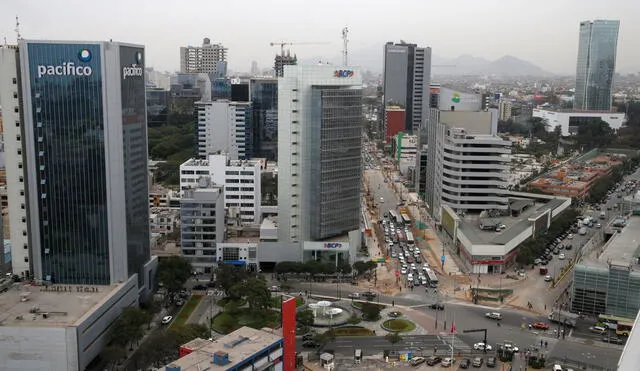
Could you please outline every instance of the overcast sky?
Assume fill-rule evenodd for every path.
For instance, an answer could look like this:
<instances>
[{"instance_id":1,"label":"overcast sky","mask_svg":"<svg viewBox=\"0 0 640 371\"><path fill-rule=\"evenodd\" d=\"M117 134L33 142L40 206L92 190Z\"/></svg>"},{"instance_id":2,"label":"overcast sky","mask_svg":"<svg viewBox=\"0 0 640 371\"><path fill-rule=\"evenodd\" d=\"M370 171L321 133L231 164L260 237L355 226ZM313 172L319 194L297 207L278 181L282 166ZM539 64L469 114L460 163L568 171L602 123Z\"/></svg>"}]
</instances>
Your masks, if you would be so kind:
<instances>
[{"instance_id":1,"label":"overcast sky","mask_svg":"<svg viewBox=\"0 0 640 371\"><path fill-rule=\"evenodd\" d=\"M431 47L436 55L448 58L468 54L493 60L505 55L512 55L531 62L551 72L570 74L575 73L579 21L591 19L616 19L621 21L618 49L617 71L640 70L640 49L637 44L640 33L640 0L396 0L389 1L373 0L231 0L0 0L0 37L6 37L9 43L15 43L15 15L20 17L22 37L29 39L116 40L145 44L147 52L147 65L163 70L179 69L179 46L200 45L204 36L215 42L221 42L229 48L229 68L235 71L249 71L253 59L262 69L271 66L277 48L268 46L270 41L329 42L325 45L292 47L301 59L321 55L329 59L339 54L342 47L341 28L349 26L350 51L379 48L381 54L384 41L404 40Z\"/></svg>"}]
</instances>

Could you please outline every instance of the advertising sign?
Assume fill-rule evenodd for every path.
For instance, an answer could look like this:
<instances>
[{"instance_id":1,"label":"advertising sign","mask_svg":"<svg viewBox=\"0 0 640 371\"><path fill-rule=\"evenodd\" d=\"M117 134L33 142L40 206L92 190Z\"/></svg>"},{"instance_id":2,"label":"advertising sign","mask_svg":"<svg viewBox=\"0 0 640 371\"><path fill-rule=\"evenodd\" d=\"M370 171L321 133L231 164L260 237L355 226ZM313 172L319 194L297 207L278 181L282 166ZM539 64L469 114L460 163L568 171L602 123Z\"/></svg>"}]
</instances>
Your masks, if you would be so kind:
<instances>
[{"instance_id":1,"label":"advertising sign","mask_svg":"<svg viewBox=\"0 0 640 371\"><path fill-rule=\"evenodd\" d=\"M338 70L334 71L334 77L341 78L350 78L355 76L355 72L352 70Z\"/></svg>"},{"instance_id":2,"label":"advertising sign","mask_svg":"<svg viewBox=\"0 0 640 371\"><path fill-rule=\"evenodd\" d=\"M31 78L35 80L46 79L50 80L55 79L61 82L65 81L69 82L73 79L87 79L94 75L100 75L100 46L97 44L79 44L37 43L28 43L29 63Z\"/></svg>"},{"instance_id":3,"label":"advertising sign","mask_svg":"<svg viewBox=\"0 0 640 371\"><path fill-rule=\"evenodd\" d=\"M305 241L303 245L303 250L309 251L314 250L319 250L323 251L327 250L334 251L349 251L349 243L345 242L319 242Z\"/></svg>"}]
</instances>

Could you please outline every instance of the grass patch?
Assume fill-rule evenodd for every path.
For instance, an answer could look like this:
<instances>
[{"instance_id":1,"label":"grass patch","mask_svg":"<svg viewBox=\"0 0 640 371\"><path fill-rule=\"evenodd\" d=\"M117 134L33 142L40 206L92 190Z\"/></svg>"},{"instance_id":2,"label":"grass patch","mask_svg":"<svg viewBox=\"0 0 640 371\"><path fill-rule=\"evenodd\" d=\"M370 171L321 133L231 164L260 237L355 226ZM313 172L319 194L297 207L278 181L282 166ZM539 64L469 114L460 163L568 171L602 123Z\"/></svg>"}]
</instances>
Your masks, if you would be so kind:
<instances>
[{"instance_id":1,"label":"grass patch","mask_svg":"<svg viewBox=\"0 0 640 371\"><path fill-rule=\"evenodd\" d=\"M385 308L385 307L386 306L373 303L367 302L362 302L354 301L351 303L352 307L353 307L357 309L362 310L362 308L363 304L367 304L374 305L380 307L381 310Z\"/></svg>"},{"instance_id":2,"label":"grass patch","mask_svg":"<svg viewBox=\"0 0 640 371\"><path fill-rule=\"evenodd\" d=\"M260 329L264 327L274 328L278 326L280 321L280 313L273 310L262 311L258 313L253 313L247 308L241 308L235 313L222 312L215 316L212 322L212 326L215 331L226 334L231 332L243 326L251 327L256 329Z\"/></svg>"},{"instance_id":3,"label":"grass patch","mask_svg":"<svg viewBox=\"0 0 640 371\"><path fill-rule=\"evenodd\" d=\"M382 323L382 326L384 329L396 332L408 332L413 330L417 327L413 322L403 319L397 318L395 319L387 320Z\"/></svg>"},{"instance_id":4,"label":"grass patch","mask_svg":"<svg viewBox=\"0 0 640 371\"><path fill-rule=\"evenodd\" d=\"M192 295L187 302L181 309L176 318L171 325L171 327L179 327L184 325L187 321L202 299L204 297L200 295Z\"/></svg>"},{"instance_id":5,"label":"grass patch","mask_svg":"<svg viewBox=\"0 0 640 371\"><path fill-rule=\"evenodd\" d=\"M373 336L374 334L372 330L363 327L357 326L343 326L345 327L340 327L332 329L334 336L339 337L362 336Z\"/></svg>"},{"instance_id":6,"label":"grass patch","mask_svg":"<svg viewBox=\"0 0 640 371\"><path fill-rule=\"evenodd\" d=\"M228 297L224 297L216 302L216 305L222 308L223 308L228 304L233 301L232 299ZM246 304L246 301L243 299L236 301L237 306L240 307L241 307Z\"/></svg>"}]
</instances>

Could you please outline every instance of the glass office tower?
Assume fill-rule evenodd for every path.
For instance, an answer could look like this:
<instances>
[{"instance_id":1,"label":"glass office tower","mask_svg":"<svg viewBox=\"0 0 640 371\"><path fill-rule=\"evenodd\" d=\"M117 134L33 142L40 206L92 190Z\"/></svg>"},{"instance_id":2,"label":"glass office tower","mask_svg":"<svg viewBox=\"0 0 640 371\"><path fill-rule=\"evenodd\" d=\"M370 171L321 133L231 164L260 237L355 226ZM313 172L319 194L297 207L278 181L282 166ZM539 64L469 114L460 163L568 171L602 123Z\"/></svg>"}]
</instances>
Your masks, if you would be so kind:
<instances>
[{"instance_id":1,"label":"glass office tower","mask_svg":"<svg viewBox=\"0 0 640 371\"><path fill-rule=\"evenodd\" d=\"M140 46L108 42L94 43L38 41L20 41L20 51L24 121L23 135L29 232L33 269L35 278L59 284L111 284L125 281L134 274L138 274L139 287L151 281L149 234L146 113L144 73L144 48Z\"/></svg>"},{"instance_id":2,"label":"glass office tower","mask_svg":"<svg viewBox=\"0 0 640 371\"><path fill-rule=\"evenodd\" d=\"M616 20L594 20L580 22L580 33L576 75L576 83L574 103L574 108L581 110L611 110L613 75L614 77L619 26L620 22Z\"/></svg>"}]
</instances>

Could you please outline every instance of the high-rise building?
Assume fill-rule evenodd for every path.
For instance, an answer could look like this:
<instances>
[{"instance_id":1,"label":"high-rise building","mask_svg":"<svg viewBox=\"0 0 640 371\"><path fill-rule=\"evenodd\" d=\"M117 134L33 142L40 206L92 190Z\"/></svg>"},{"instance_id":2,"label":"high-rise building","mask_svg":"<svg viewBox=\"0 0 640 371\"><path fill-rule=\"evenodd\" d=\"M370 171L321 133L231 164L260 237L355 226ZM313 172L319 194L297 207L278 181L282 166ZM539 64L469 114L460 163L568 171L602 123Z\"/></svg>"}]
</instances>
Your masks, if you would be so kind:
<instances>
[{"instance_id":1,"label":"high-rise building","mask_svg":"<svg viewBox=\"0 0 640 371\"><path fill-rule=\"evenodd\" d=\"M227 100L218 100L214 101L204 101L196 102L196 108L198 120L197 138L198 142L198 156L205 159L208 154L219 153L227 153L231 160L246 159L253 156L252 110L250 102L235 102Z\"/></svg>"},{"instance_id":2,"label":"high-rise building","mask_svg":"<svg viewBox=\"0 0 640 371\"><path fill-rule=\"evenodd\" d=\"M501 99L498 104L499 112L499 120L504 121L511 119L512 115L512 102L510 101Z\"/></svg>"},{"instance_id":3,"label":"high-rise building","mask_svg":"<svg viewBox=\"0 0 640 371\"><path fill-rule=\"evenodd\" d=\"M284 72L284 66L289 65L297 65L297 57L294 53L293 57L288 50L286 53L278 54L275 56L274 67L274 72L276 77L282 77Z\"/></svg>"},{"instance_id":4,"label":"high-rise building","mask_svg":"<svg viewBox=\"0 0 640 371\"><path fill-rule=\"evenodd\" d=\"M359 70L327 65L284 66L284 76L279 80L278 93L278 214L279 243L283 244L316 241L343 235L360 228L360 195L362 175L361 163L362 135L362 79Z\"/></svg>"},{"instance_id":5,"label":"high-rise building","mask_svg":"<svg viewBox=\"0 0 640 371\"><path fill-rule=\"evenodd\" d=\"M385 109L384 123L385 125L385 133L384 137L386 143L390 143L393 137L404 130L405 126L405 121L406 113L405 109L398 106L386 106Z\"/></svg>"},{"instance_id":6,"label":"high-rise building","mask_svg":"<svg viewBox=\"0 0 640 371\"><path fill-rule=\"evenodd\" d=\"M7 159L13 180L8 185L10 195L9 212L15 214L11 221L19 226L11 235L15 239L14 256L22 260L16 271L46 281L64 284L110 284L125 281L134 274L138 274L139 286L145 286L150 259L149 232L146 116L144 70L144 46L107 42L90 43L78 42L21 41L18 48L2 48L2 106L11 108L12 138Z\"/></svg>"},{"instance_id":7,"label":"high-rise building","mask_svg":"<svg viewBox=\"0 0 640 371\"><path fill-rule=\"evenodd\" d=\"M250 81L250 92L253 111L253 119L254 157L265 158L271 161L277 160L277 153L278 107L278 81L274 78L252 78Z\"/></svg>"},{"instance_id":8,"label":"high-rise building","mask_svg":"<svg viewBox=\"0 0 640 371\"><path fill-rule=\"evenodd\" d=\"M194 46L180 47L180 73L217 73L220 65L218 62L226 62L227 58L227 48L220 43L212 44L209 38L204 38L202 46L198 47Z\"/></svg>"},{"instance_id":9,"label":"high-rise building","mask_svg":"<svg viewBox=\"0 0 640 371\"><path fill-rule=\"evenodd\" d=\"M415 44L400 43L396 44L389 42L384 47L384 105L398 105L404 108L406 112L404 132L416 133L424 126L428 115L430 98L431 48L427 47L419 47Z\"/></svg>"},{"instance_id":10,"label":"high-rise building","mask_svg":"<svg viewBox=\"0 0 640 371\"><path fill-rule=\"evenodd\" d=\"M574 100L574 108L581 110L611 110L612 98L612 87L615 68L618 35L620 22L616 20L594 20L580 22L580 31L576 75L576 84Z\"/></svg>"}]
</instances>

